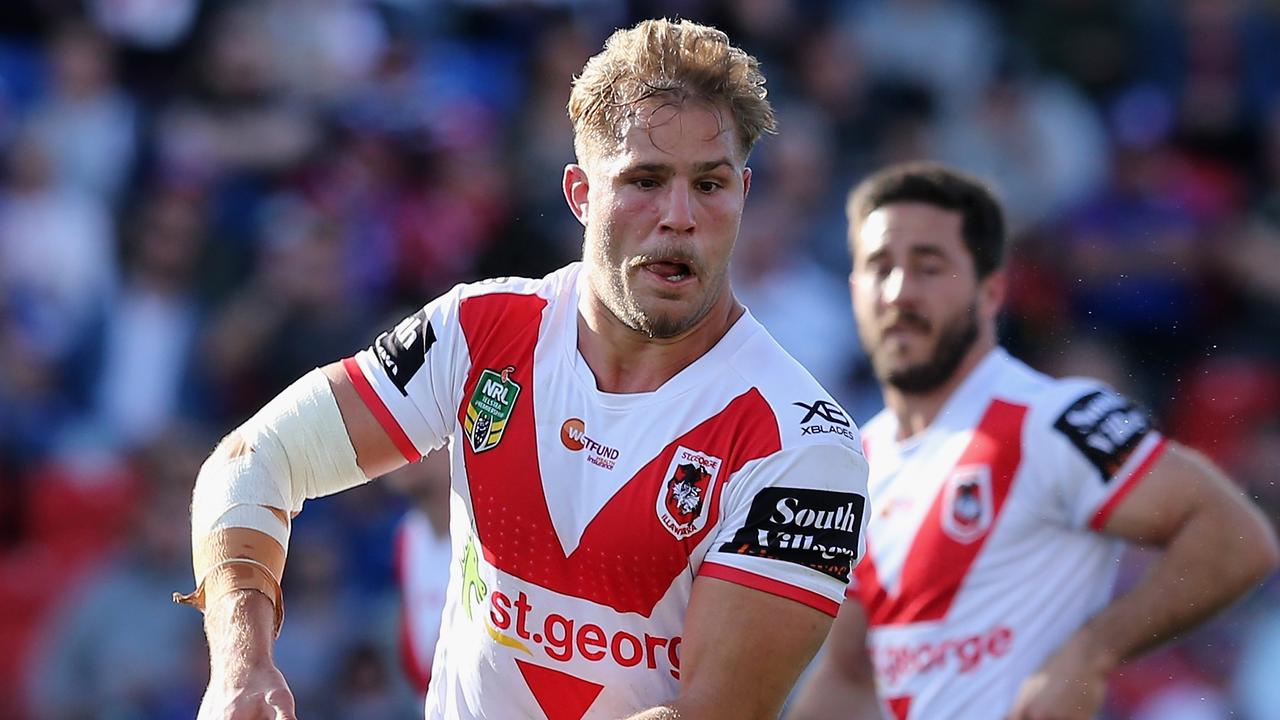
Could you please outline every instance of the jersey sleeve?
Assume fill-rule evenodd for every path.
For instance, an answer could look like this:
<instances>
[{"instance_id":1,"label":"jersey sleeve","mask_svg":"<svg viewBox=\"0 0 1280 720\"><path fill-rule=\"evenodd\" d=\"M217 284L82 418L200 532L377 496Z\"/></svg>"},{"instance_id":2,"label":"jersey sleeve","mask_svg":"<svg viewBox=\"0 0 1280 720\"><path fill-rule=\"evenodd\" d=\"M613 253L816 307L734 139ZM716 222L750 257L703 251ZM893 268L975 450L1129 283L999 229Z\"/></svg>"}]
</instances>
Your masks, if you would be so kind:
<instances>
[{"instance_id":1,"label":"jersey sleeve","mask_svg":"<svg viewBox=\"0 0 1280 720\"><path fill-rule=\"evenodd\" d=\"M1069 383L1063 392L1059 393L1033 428L1044 436L1041 443L1029 437L1027 447L1044 451L1045 461L1038 470L1048 484L1054 504L1068 525L1075 528L1101 530L1119 501L1140 482L1163 451L1167 441L1153 426L1146 412L1127 398L1108 387L1097 383Z\"/></svg>"},{"instance_id":2,"label":"jersey sleeve","mask_svg":"<svg viewBox=\"0 0 1280 720\"><path fill-rule=\"evenodd\" d=\"M869 512L867 497L867 463L862 454L846 445L831 443L785 449L744 468L726 487L721 528L704 558L698 575L723 579L801 602L835 616L853 567L864 552L866 524Z\"/></svg>"},{"instance_id":3,"label":"jersey sleeve","mask_svg":"<svg viewBox=\"0 0 1280 720\"><path fill-rule=\"evenodd\" d=\"M379 335L370 347L342 362L360 397L407 461L413 462L442 445L454 431L457 423L454 411L460 401L468 353L458 320L458 309L463 286L458 286Z\"/></svg>"}]
</instances>

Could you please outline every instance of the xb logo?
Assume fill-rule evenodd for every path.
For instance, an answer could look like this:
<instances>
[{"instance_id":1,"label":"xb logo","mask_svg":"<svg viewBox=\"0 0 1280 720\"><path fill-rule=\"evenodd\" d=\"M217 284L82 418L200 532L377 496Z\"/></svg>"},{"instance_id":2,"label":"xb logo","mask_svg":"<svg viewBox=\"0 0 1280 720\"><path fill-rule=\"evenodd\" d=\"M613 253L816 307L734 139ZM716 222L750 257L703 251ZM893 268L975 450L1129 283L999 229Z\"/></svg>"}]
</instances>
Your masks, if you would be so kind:
<instances>
[{"instance_id":1,"label":"xb logo","mask_svg":"<svg viewBox=\"0 0 1280 720\"><path fill-rule=\"evenodd\" d=\"M850 420L839 407L833 403L823 400L817 400L812 405L794 401L793 405L806 409L806 416L800 421L802 425L809 423L816 417L830 423L836 424L846 428L850 426Z\"/></svg>"}]
</instances>

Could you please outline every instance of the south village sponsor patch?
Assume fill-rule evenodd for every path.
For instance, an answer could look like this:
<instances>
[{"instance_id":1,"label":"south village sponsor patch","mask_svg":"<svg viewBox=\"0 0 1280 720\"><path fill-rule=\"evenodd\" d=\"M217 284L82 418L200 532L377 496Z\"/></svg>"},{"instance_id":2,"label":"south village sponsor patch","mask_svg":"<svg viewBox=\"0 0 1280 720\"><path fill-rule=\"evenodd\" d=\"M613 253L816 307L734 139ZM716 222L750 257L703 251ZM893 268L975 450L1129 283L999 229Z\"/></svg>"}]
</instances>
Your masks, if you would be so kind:
<instances>
[{"instance_id":1,"label":"south village sponsor patch","mask_svg":"<svg viewBox=\"0 0 1280 720\"><path fill-rule=\"evenodd\" d=\"M745 525L737 531L731 541L721 546L720 551L782 560L811 568L842 581L848 582L852 563L856 557L866 500L861 494L804 488L769 487L759 491L753 499Z\"/></svg>"}]
</instances>

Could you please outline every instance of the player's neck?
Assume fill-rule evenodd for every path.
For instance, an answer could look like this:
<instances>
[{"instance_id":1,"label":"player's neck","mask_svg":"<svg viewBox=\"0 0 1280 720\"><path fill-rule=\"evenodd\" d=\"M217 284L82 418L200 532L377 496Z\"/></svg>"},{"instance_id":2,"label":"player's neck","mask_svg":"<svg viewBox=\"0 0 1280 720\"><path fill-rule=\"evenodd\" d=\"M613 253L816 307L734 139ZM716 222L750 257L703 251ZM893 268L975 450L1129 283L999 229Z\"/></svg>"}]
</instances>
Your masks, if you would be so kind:
<instances>
[{"instance_id":1,"label":"player's neck","mask_svg":"<svg viewBox=\"0 0 1280 720\"><path fill-rule=\"evenodd\" d=\"M587 289L581 294L578 309L578 350L595 377L598 390L612 393L641 393L655 390L714 347L743 313L744 309L727 289L724 294L698 323L677 337L657 339L651 338L623 324Z\"/></svg>"},{"instance_id":2,"label":"player's neck","mask_svg":"<svg viewBox=\"0 0 1280 720\"><path fill-rule=\"evenodd\" d=\"M902 441L911 438L929 427L956 390L970 375L996 345L994 332L982 334L973 344L956 370L945 383L929 392L908 394L886 384L881 385L886 405L898 420L897 440Z\"/></svg>"}]
</instances>

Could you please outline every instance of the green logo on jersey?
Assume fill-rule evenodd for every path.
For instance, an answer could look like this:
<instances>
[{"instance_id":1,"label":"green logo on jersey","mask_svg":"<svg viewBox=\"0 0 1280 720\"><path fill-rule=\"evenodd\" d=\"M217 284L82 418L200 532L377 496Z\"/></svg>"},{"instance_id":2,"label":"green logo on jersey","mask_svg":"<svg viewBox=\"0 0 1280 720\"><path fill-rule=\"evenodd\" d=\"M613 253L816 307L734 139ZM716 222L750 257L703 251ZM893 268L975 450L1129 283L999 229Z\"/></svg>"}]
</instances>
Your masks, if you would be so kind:
<instances>
[{"instance_id":1,"label":"green logo on jersey","mask_svg":"<svg viewBox=\"0 0 1280 720\"><path fill-rule=\"evenodd\" d=\"M520 386L509 377L515 368L508 365L500 374L491 369L485 369L480 376L468 406L464 423L464 431L470 442L472 450L477 453L493 448L500 442L520 391Z\"/></svg>"},{"instance_id":2,"label":"green logo on jersey","mask_svg":"<svg viewBox=\"0 0 1280 720\"><path fill-rule=\"evenodd\" d=\"M481 576L480 569L480 555L477 550L475 537L469 537L463 551L460 563L462 574L462 596L463 607L468 619L473 619L475 606L479 604L484 627L491 639L500 645L519 650L527 654L532 654L526 645L519 640L503 633L494 627L488 615L484 614L483 606L489 595L489 588Z\"/></svg>"},{"instance_id":3,"label":"green logo on jersey","mask_svg":"<svg viewBox=\"0 0 1280 720\"><path fill-rule=\"evenodd\" d=\"M488 589L479 572L479 560L474 538L469 538L464 550L462 559L460 563L462 570L462 588L465 613L469 619L472 618L473 605L484 602L488 594Z\"/></svg>"}]
</instances>

